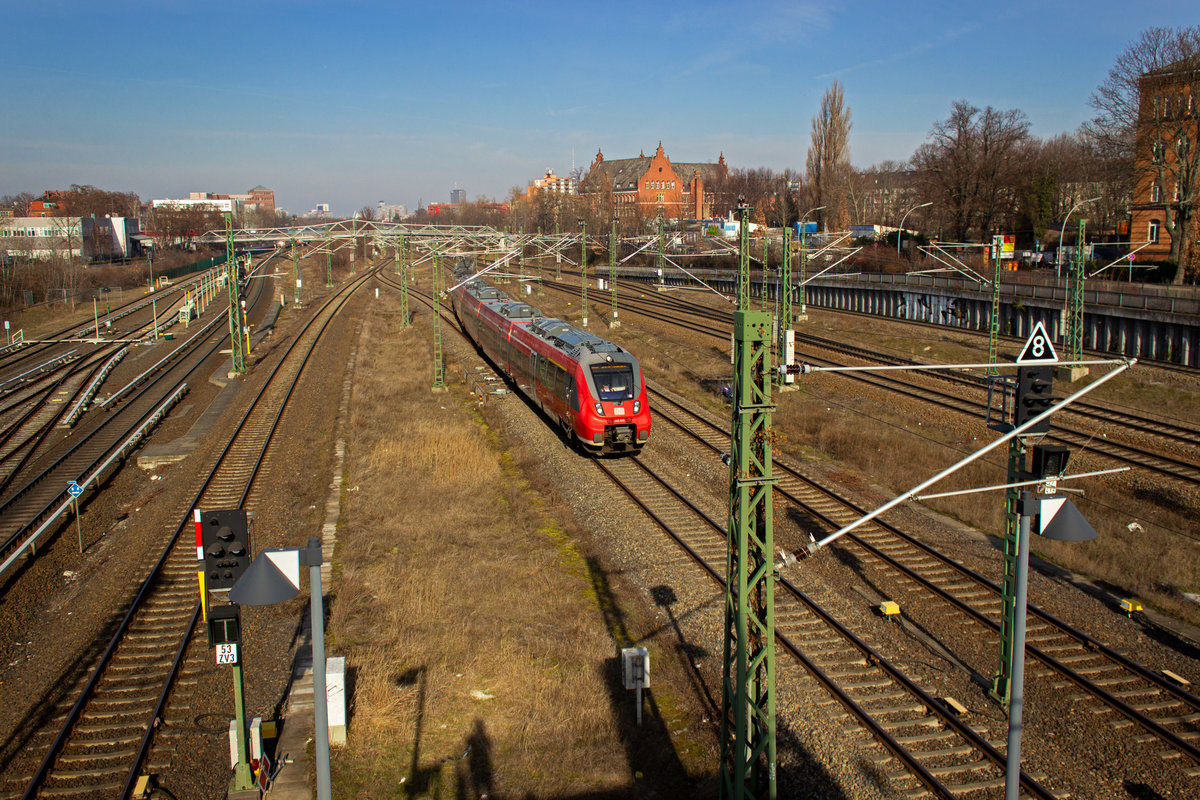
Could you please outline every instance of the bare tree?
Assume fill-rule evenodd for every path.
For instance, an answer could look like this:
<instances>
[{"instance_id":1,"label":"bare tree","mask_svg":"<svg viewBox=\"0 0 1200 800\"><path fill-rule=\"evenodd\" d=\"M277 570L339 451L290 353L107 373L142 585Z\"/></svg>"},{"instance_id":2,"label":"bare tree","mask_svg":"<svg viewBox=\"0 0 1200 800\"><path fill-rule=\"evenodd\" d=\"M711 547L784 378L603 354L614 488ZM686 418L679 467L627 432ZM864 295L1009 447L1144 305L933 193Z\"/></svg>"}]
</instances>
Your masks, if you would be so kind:
<instances>
[{"instance_id":1,"label":"bare tree","mask_svg":"<svg viewBox=\"0 0 1200 800\"><path fill-rule=\"evenodd\" d=\"M136 217L140 201L136 193L103 190L91 185L72 185L71 189L59 195L58 210L61 216L80 217L100 217L107 216Z\"/></svg>"},{"instance_id":2,"label":"bare tree","mask_svg":"<svg viewBox=\"0 0 1200 800\"><path fill-rule=\"evenodd\" d=\"M14 195L6 195L0 199L0 207L7 207L12 209L14 217L22 217L27 216L30 204L37 198L32 193L26 192L21 192Z\"/></svg>"},{"instance_id":3,"label":"bare tree","mask_svg":"<svg viewBox=\"0 0 1200 800\"><path fill-rule=\"evenodd\" d=\"M974 232L981 238L991 233L1001 217L1014 209L1020 170L1020 154L1029 141L1029 123L1023 112L1016 110L1001 111L989 107L981 111L964 100L954 102L949 119L935 123L927 141L919 146L912 159L913 168L917 171L922 197L935 203L940 217L946 221L951 234L965 242Z\"/></svg>"},{"instance_id":4,"label":"bare tree","mask_svg":"<svg viewBox=\"0 0 1200 800\"><path fill-rule=\"evenodd\" d=\"M823 96L818 114L812 118L811 144L807 155L806 170L813 205L826 207L816 214L822 222L831 221L835 227L842 227L849 223L849 211L845 202L846 181L850 178L849 147L848 138L852 126L850 110L845 106L842 85L835 80Z\"/></svg>"},{"instance_id":5,"label":"bare tree","mask_svg":"<svg viewBox=\"0 0 1200 800\"><path fill-rule=\"evenodd\" d=\"M1200 197L1200 132L1197 121L1200 111L1200 25L1176 29L1152 28L1145 31L1120 56L1089 102L1099 113L1086 127L1100 149L1133 164L1138 194L1163 207L1163 224L1171 240L1170 258L1178 265L1173 283L1182 283L1192 254L1191 230L1196 202Z\"/></svg>"}]
</instances>

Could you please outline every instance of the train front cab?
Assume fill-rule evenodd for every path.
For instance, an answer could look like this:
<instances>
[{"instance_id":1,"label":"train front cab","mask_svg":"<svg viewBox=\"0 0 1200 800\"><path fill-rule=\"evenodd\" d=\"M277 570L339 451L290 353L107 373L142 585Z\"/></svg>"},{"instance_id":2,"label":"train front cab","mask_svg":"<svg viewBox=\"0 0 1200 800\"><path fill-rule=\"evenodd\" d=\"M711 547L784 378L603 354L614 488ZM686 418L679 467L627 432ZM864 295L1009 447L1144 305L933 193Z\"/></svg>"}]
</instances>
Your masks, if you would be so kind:
<instances>
[{"instance_id":1,"label":"train front cab","mask_svg":"<svg viewBox=\"0 0 1200 800\"><path fill-rule=\"evenodd\" d=\"M626 356L615 358L602 354L580 360L580 371L586 385L588 400L580 403L577 430L581 443L591 451L601 453L637 453L648 439L651 423L645 389L636 360Z\"/></svg>"}]
</instances>

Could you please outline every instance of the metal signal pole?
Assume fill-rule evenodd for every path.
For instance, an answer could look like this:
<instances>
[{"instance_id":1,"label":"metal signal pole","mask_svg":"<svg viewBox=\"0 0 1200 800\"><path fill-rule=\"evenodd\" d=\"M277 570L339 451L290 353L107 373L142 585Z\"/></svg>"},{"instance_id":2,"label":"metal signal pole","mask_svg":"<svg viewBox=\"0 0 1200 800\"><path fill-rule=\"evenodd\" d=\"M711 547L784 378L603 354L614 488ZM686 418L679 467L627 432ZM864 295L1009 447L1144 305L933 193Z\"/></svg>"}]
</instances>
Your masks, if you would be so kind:
<instances>
[{"instance_id":1,"label":"metal signal pole","mask_svg":"<svg viewBox=\"0 0 1200 800\"><path fill-rule=\"evenodd\" d=\"M785 227L782 236L782 246L783 250L780 275L779 298L779 315L777 321L778 332L777 339L777 353L779 363L785 363L787 356L787 334L792 328L792 283L791 260L791 227ZM786 376L779 374L778 383L782 386L786 381Z\"/></svg>"},{"instance_id":2,"label":"metal signal pole","mask_svg":"<svg viewBox=\"0 0 1200 800\"><path fill-rule=\"evenodd\" d=\"M581 216L578 221L581 233L581 257L580 261L581 275L581 294L582 316L582 327L586 328L588 324L587 279L587 253L586 230L586 222Z\"/></svg>"},{"instance_id":3,"label":"metal signal pole","mask_svg":"<svg viewBox=\"0 0 1200 800\"><path fill-rule=\"evenodd\" d=\"M1018 569L1020 554L1020 548L1018 503L1020 499L1020 487L1012 485L1023 479L1026 461L1026 446L1022 436L1011 438L1008 444L1008 464L1004 510L1004 534L1005 550L1003 560L1001 623L1001 650L999 664L993 679L991 694L999 703L1007 703L1010 696L1015 650L1015 631L1017 607Z\"/></svg>"},{"instance_id":4,"label":"metal signal pole","mask_svg":"<svg viewBox=\"0 0 1200 800\"><path fill-rule=\"evenodd\" d=\"M296 241L293 238L291 251L293 270L293 276L295 283L294 303L298 309L302 306L301 296L302 286L302 282Z\"/></svg>"},{"instance_id":5,"label":"metal signal pole","mask_svg":"<svg viewBox=\"0 0 1200 800\"><path fill-rule=\"evenodd\" d=\"M749 257L749 238L748 219L750 208L744 202L740 200L737 210L739 217L739 258L737 292L737 310L749 310L749 288L750 284Z\"/></svg>"},{"instance_id":6,"label":"metal signal pole","mask_svg":"<svg viewBox=\"0 0 1200 800\"><path fill-rule=\"evenodd\" d=\"M614 218L609 239L609 273L608 277L611 293L610 328L620 327L620 322L618 316L617 282L616 281L617 271L616 267L617 261L616 249L617 245L617 224Z\"/></svg>"},{"instance_id":7,"label":"metal signal pole","mask_svg":"<svg viewBox=\"0 0 1200 800\"><path fill-rule=\"evenodd\" d=\"M1083 327L1083 299L1086 249L1085 234L1085 220L1081 219L1078 222L1078 231L1074 263L1070 265L1063 338L1065 347L1065 361L1077 361L1082 359Z\"/></svg>"},{"instance_id":8,"label":"metal signal pole","mask_svg":"<svg viewBox=\"0 0 1200 800\"><path fill-rule=\"evenodd\" d=\"M792 281L791 258L791 227L784 227L782 240L783 252L781 268L781 285L779 303L780 314L779 319L780 330L790 329L793 323L792 316Z\"/></svg>"},{"instance_id":9,"label":"metal signal pole","mask_svg":"<svg viewBox=\"0 0 1200 800\"><path fill-rule=\"evenodd\" d=\"M445 392L447 389L444 378L444 360L442 346L440 317L441 289L441 273L436 242L432 247L433 280L432 293L435 305L433 310L434 366L434 379L432 391L437 392Z\"/></svg>"},{"instance_id":10,"label":"metal signal pole","mask_svg":"<svg viewBox=\"0 0 1200 800\"><path fill-rule=\"evenodd\" d=\"M408 270L404 258L404 238L402 234L396 247L396 256L398 273L400 285L400 305L401 327L409 327L411 323L408 292Z\"/></svg>"},{"instance_id":11,"label":"metal signal pole","mask_svg":"<svg viewBox=\"0 0 1200 800\"><path fill-rule=\"evenodd\" d=\"M769 251L769 230L764 223L763 248L763 258L761 270L761 309L765 312L768 308L768 273Z\"/></svg>"},{"instance_id":12,"label":"metal signal pole","mask_svg":"<svg viewBox=\"0 0 1200 800\"><path fill-rule=\"evenodd\" d=\"M333 287L332 259L332 251L330 233L330 227L327 223L325 227L326 239L326 275L327 287Z\"/></svg>"},{"instance_id":13,"label":"metal signal pole","mask_svg":"<svg viewBox=\"0 0 1200 800\"><path fill-rule=\"evenodd\" d=\"M748 207L738 206L741 223L738 308L734 316L734 370L730 468L728 551L726 580L723 691L721 723L721 797L725 800L773 800L776 796L776 745L774 633L773 492L771 416L770 317L766 312L748 310Z\"/></svg>"},{"instance_id":14,"label":"metal signal pole","mask_svg":"<svg viewBox=\"0 0 1200 800\"><path fill-rule=\"evenodd\" d=\"M664 222L661 208L660 207L657 220L658 226L658 251L657 255L658 287L661 289L664 285L664 267L665 255L664 250L665 246L664 239Z\"/></svg>"},{"instance_id":15,"label":"metal signal pole","mask_svg":"<svg viewBox=\"0 0 1200 800\"><path fill-rule=\"evenodd\" d=\"M992 292L992 304L989 331L989 348L988 363L995 366L998 356L998 334L1000 322L1000 287L1002 264L1001 256L1002 244L1002 236L993 236L992 256L995 264ZM993 366L987 370L987 375L998 375L998 370Z\"/></svg>"},{"instance_id":16,"label":"metal signal pole","mask_svg":"<svg viewBox=\"0 0 1200 800\"><path fill-rule=\"evenodd\" d=\"M232 371L239 373L244 372L246 368L245 342L239 296L238 269L233 238L232 213L225 213L226 229L226 261L229 303L229 317L231 341L231 355Z\"/></svg>"}]
</instances>

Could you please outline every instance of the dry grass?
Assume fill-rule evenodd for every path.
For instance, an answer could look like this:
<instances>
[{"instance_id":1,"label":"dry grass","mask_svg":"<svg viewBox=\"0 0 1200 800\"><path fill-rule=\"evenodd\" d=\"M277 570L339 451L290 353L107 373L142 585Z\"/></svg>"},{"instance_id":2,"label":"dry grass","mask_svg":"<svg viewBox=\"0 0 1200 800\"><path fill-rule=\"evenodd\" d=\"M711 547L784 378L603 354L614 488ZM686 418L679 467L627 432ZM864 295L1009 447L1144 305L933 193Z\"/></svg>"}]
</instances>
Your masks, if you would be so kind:
<instances>
[{"instance_id":1,"label":"dry grass","mask_svg":"<svg viewBox=\"0 0 1200 800\"><path fill-rule=\"evenodd\" d=\"M1087 480L1074 485L1086 487L1086 495L1072 499L1100 534L1099 540L1081 544L1062 544L1035 537L1034 552L1056 564L1107 583L1123 593L1139 596L1166 612L1200 624L1200 610L1181 594L1200 591L1200 544L1180 534L1197 534L1194 519L1200 504L1196 491L1174 486L1152 474L1137 471L1129 475ZM920 405L894 399L886 401L843 383L836 385L828 380L806 379L805 389L794 402L788 395L776 416L781 429L792 432L792 440L862 473L894 492L907 489L995 437L980 421L939 419L937 425L923 425ZM1200 413L1197 389L1186 379L1180 381L1152 369L1112 381L1088 399L1092 402L1141 408L1162 415L1186 419ZM928 501L930 506L996 536L1003 528L1002 499L999 491ZM1007 448L1002 448L930 489L936 492L1005 483ZM927 336L916 335L912 341L892 331L857 336L895 352L916 352L930 346L938 361L970 354L930 344ZM1107 460L1076 450L1069 472L1082 472L1112 466ZM1128 524L1137 522L1144 530L1129 531Z\"/></svg>"},{"instance_id":2,"label":"dry grass","mask_svg":"<svg viewBox=\"0 0 1200 800\"><path fill-rule=\"evenodd\" d=\"M906 490L994 438L982 420L943 414L931 419L926 406L863 388L844 377L814 375L803 378L800 391L777 395L776 428L785 449L840 464L893 493ZM1033 551L1048 560L1146 600L1165 611L1200 625L1200 607L1184 598L1183 593L1200 593L1200 545L1196 540L1200 495L1195 489L1175 487L1151 473L1082 480L1087 496L1073 499L1101 536L1086 544L1063 545L1037 538ZM615 332L640 358L648 376L703 402L708 401L723 413L724 406L714 397L711 384L730 374L727 351L670 326L637 317L637 326ZM922 360L961 363L986 361L986 340L898 323L811 310L807 332ZM1184 420L1200 419L1200 380L1139 366L1088 396L1090 402L1143 410L1149 414ZM1000 535L1003 527L1003 499L997 491L929 501L929 506L989 534ZM937 492L1006 483L1007 449L1002 448L929 489ZM1071 473L1113 466L1087 453L1074 453ZM1001 360L1016 357L1002 347ZM1145 530L1128 530L1133 522Z\"/></svg>"},{"instance_id":3,"label":"dry grass","mask_svg":"<svg viewBox=\"0 0 1200 800\"><path fill-rule=\"evenodd\" d=\"M356 378L343 515L335 564L338 571L329 631L332 652L345 655L354 686L348 746L334 760L335 794L346 797L548 796L619 790L631 782L603 666L615 654L574 544L542 516L539 504L458 394L430 394L429 352L420 333L397 328L398 317L375 314L365 325Z\"/></svg>"}]
</instances>

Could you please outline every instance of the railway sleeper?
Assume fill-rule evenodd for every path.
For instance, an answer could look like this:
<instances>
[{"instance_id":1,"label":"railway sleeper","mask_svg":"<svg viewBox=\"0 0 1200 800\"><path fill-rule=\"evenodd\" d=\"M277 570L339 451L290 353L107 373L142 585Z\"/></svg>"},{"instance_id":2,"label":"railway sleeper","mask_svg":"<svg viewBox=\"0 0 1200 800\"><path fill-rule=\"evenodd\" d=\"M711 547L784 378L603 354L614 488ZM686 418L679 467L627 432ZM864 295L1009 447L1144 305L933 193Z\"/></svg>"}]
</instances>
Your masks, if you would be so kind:
<instances>
[{"instance_id":1,"label":"railway sleeper","mask_svg":"<svg viewBox=\"0 0 1200 800\"><path fill-rule=\"evenodd\" d=\"M1165 726L1170 725L1178 725L1193 724L1200 721L1200 712L1196 712L1182 715L1170 716L1159 718L1155 720L1158 724ZM1192 730L1177 733L1181 738L1190 739L1200 739L1200 731ZM1146 740L1151 741L1157 738L1150 734L1146 734L1149 738Z\"/></svg>"},{"instance_id":2,"label":"railway sleeper","mask_svg":"<svg viewBox=\"0 0 1200 800\"><path fill-rule=\"evenodd\" d=\"M169 652L156 651L136 656L131 654L123 657L119 663L113 663L106 667L106 672L114 674L122 672L140 672L157 667L165 667L169 665L173 657Z\"/></svg>"},{"instance_id":3,"label":"railway sleeper","mask_svg":"<svg viewBox=\"0 0 1200 800\"><path fill-rule=\"evenodd\" d=\"M933 730L917 733L897 735L893 737L896 742L906 747L909 745L922 744L943 740L961 741L959 737L954 731L944 727L938 730Z\"/></svg>"},{"instance_id":4,"label":"railway sleeper","mask_svg":"<svg viewBox=\"0 0 1200 800\"><path fill-rule=\"evenodd\" d=\"M73 727L72 733L86 737L93 734L100 735L110 734L115 731L122 731L137 727L139 737L145 728L144 720L135 726L131 723L90 721L80 722Z\"/></svg>"},{"instance_id":5,"label":"railway sleeper","mask_svg":"<svg viewBox=\"0 0 1200 800\"><path fill-rule=\"evenodd\" d=\"M942 728L944 724L939 717L931 715L926 715L915 719L885 720L877 720L880 726L886 730L890 731L894 731L918 727L923 728Z\"/></svg>"},{"instance_id":6,"label":"railway sleeper","mask_svg":"<svg viewBox=\"0 0 1200 800\"><path fill-rule=\"evenodd\" d=\"M995 770L996 766L991 762L977 756L974 760L938 766L926 766L930 773L937 777L943 777L965 772L974 772L986 770ZM927 757L927 753L920 753L923 758ZM1003 785L1003 779L1001 779L999 785Z\"/></svg>"},{"instance_id":7,"label":"railway sleeper","mask_svg":"<svg viewBox=\"0 0 1200 800\"><path fill-rule=\"evenodd\" d=\"M58 756L57 763L64 765L87 763L98 761L128 759L132 753L132 749L126 750L111 749L123 745L132 745L140 741L141 735L137 734L126 737L113 737L103 740L98 739L85 742L77 742L77 744L92 747L105 747L110 749L100 752L65 753Z\"/></svg>"},{"instance_id":8,"label":"railway sleeper","mask_svg":"<svg viewBox=\"0 0 1200 800\"><path fill-rule=\"evenodd\" d=\"M1132 704L1135 709L1140 712L1145 714L1149 712L1164 711L1168 709L1178 709L1187 707L1182 701L1171 699L1158 702L1152 702Z\"/></svg>"},{"instance_id":9,"label":"railway sleeper","mask_svg":"<svg viewBox=\"0 0 1200 800\"><path fill-rule=\"evenodd\" d=\"M873 671L863 669L868 666L865 657L852 661L841 661L837 664L824 669L825 673L831 678L839 681L850 680L861 677L871 680L875 674ZM891 680L881 685L891 685Z\"/></svg>"},{"instance_id":10,"label":"railway sleeper","mask_svg":"<svg viewBox=\"0 0 1200 800\"><path fill-rule=\"evenodd\" d=\"M875 702L877 698L872 696L860 700L859 705L869 710L872 716L877 717L892 714L901 714L928 713L928 707L923 703L916 701L904 704L882 705ZM891 702L891 698L885 698L883 702Z\"/></svg>"},{"instance_id":11,"label":"railway sleeper","mask_svg":"<svg viewBox=\"0 0 1200 800\"><path fill-rule=\"evenodd\" d=\"M956 796L968 794L974 792L997 789L1005 787L1005 778L1002 774L994 778L969 782L970 783L958 782L951 783L944 782L947 788Z\"/></svg>"},{"instance_id":12,"label":"railway sleeper","mask_svg":"<svg viewBox=\"0 0 1200 800\"><path fill-rule=\"evenodd\" d=\"M1159 697L1163 696L1161 692L1156 686L1144 685L1135 688L1112 691L1111 694L1116 697L1123 699L1139 697ZM1131 703L1131 705L1137 706Z\"/></svg>"}]
</instances>

